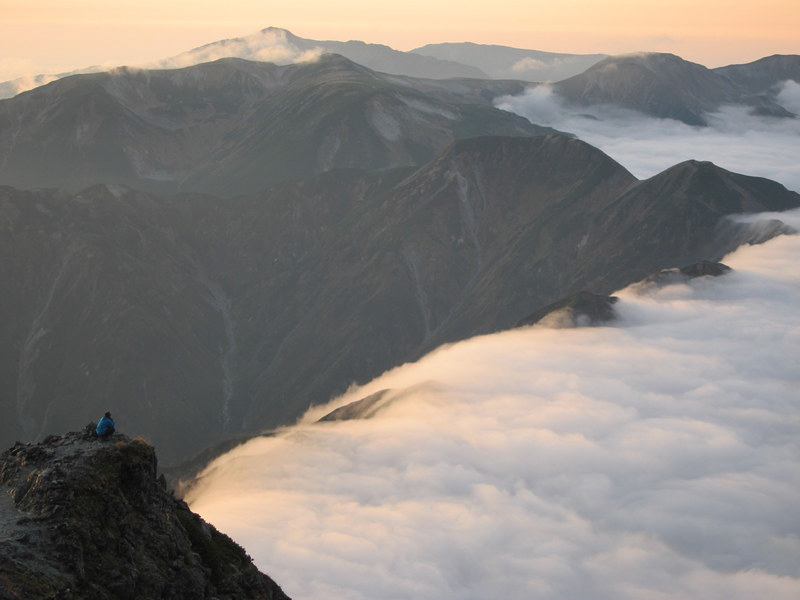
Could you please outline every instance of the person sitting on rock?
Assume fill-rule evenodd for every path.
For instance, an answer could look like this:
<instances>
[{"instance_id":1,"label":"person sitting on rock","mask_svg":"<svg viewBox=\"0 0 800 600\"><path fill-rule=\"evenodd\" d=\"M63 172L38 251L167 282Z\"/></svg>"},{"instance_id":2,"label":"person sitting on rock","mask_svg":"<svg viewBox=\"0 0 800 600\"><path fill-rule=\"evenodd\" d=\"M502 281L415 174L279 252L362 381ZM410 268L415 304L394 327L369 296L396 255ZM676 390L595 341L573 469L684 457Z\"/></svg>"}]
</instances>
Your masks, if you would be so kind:
<instances>
[{"instance_id":1,"label":"person sitting on rock","mask_svg":"<svg viewBox=\"0 0 800 600\"><path fill-rule=\"evenodd\" d=\"M99 438L104 439L108 439L115 431L115 423L111 416L111 412L106 412L103 418L101 419L96 428L96 432Z\"/></svg>"}]
</instances>

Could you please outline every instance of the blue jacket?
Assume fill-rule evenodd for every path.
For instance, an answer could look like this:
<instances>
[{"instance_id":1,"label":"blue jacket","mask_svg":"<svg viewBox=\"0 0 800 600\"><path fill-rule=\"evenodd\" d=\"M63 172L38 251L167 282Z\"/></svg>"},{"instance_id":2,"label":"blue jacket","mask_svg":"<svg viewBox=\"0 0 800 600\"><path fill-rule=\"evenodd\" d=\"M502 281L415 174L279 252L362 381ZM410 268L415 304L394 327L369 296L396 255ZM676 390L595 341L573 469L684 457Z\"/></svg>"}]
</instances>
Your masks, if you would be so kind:
<instances>
[{"instance_id":1,"label":"blue jacket","mask_svg":"<svg viewBox=\"0 0 800 600\"><path fill-rule=\"evenodd\" d=\"M115 428L115 422L110 418L104 416L100 421L97 426L96 431L99 436L105 435L109 429Z\"/></svg>"}]
</instances>

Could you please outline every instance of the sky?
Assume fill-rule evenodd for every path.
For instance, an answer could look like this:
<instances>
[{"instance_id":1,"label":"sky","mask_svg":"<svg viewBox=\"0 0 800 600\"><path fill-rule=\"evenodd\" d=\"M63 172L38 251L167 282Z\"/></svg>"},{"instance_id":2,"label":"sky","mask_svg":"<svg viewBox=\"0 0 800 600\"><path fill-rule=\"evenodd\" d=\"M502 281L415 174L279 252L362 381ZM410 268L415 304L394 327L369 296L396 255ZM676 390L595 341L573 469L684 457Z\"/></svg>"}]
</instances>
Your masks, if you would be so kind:
<instances>
[{"instance_id":1,"label":"sky","mask_svg":"<svg viewBox=\"0 0 800 600\"><path fill-rule=\"evenodd\" d=\"M455 0L386 2L343 0L333 3L321 0L276 3L259 0L231 0L224 2L197 0L0 0L0 81L41 73L58 73L98 64L111 66L135 65L164 58L216 40L248 35L268 26L286 28L301 37L318 40L361 40L407 50L430 43L469 41L556 52L617 54L644 50L675 53L686 59L711 67L751 61L775 53L800 54L800 4L792 0L697 0L563 0L557 1L499 0L489 3L467 3Z\"/></svg>"},{"instance_id":2,"label":"sky","mask_svg":"<svg viewBox=\"0 0 800 600\"><path fill-rule=\"evenodd\" d=\"M311 410L301 422L272 437L255 438L212 463L188 497L191 508L242 544L258 565L295 598L365 600L467 600L500 597L512 600L750 600L754 598L793 600L800 597L800 307L798 303L800 236L791 234L758 246L745 246L722 260L734 269L725 276L663 286L634 286L618 292L620 320L610 326L573 329L526 328L472 339L441 348L416 363L404 365L324 406ZM385 406L370 419L316 423L329 410L389 388ZM777 218L800 229L800 211L743 218L752 223Z\"/></svg>"}]
</instances>

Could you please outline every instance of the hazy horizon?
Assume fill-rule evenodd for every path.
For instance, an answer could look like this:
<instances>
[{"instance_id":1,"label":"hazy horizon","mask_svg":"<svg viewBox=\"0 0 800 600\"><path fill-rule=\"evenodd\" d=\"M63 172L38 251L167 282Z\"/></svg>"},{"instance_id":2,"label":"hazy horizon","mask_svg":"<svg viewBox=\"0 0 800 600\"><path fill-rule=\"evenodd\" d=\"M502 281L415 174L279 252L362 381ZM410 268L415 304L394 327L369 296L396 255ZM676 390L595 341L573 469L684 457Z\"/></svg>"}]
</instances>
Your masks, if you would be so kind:
<instances>
[{"instance_id":1,"label":"hazy horizon","mask_svg":"<svg viewBox=\"0 0 800 600\"><path fill-rule=\"evenodd\" d=\"M710 67L749 62L773 54L800 54L800 38L795 34L800 10L794 2L769 0L731 5L717 0L637 3L625 0L600 5L584 0L570 0L559 3L504 0L482 8L446 0L432 3L414 1L396 5L378 5L357 0L334 4L312 1L301 6L274 7L247 0L236 0L223 4L177 0L167 3L144 0L135 4L81 0L65 3L54 0L2 0L0 28L0 81L40 74L54 74L99 65L109 66L135 65L161 59L219 40L246 36L271 26L287 29L305 39L345 41L354 40L388 45L398 50L408 50L431 43L468 42L574 54L618 54L640 51L669 52Z\"/></svg>"}]
</instances>

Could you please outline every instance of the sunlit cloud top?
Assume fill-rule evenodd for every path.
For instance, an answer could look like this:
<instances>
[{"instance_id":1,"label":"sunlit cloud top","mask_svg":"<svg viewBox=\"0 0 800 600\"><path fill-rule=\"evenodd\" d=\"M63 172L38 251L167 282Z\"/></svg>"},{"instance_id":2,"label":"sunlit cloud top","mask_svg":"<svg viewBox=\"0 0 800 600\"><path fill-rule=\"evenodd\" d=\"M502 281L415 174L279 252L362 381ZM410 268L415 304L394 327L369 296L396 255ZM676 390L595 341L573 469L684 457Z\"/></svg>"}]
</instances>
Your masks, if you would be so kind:
<instances>
[{"instance_id":1,"label":"sunlit cloud top","mask_svg":"<svg viewBox=\"0 0 800 600\"><path fill-rule=\"evenodd\" d=\"M796 508L800 502L800 265L800 235L791 235L739 250L723 260L735 270L719 278L703 278L660 288L638 286L619 292L620 321L615 326L553 331L536 327L476 338L440 349L417 363L400 367L305 417L304 421L274 437L255 439L213 463L190 496L192 508L243 544L259 565L294 596L309 599L340 597L355 599L411 598L445 600L486 598L635 600L679 598L794 599L800 595L800 521ZM334 408L388 388L383 407L370 419L316 423L316 419ZM760 218L779 218L800 228L800 211Z\"/></svg>"}]
</instances>

